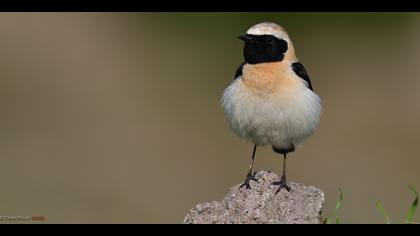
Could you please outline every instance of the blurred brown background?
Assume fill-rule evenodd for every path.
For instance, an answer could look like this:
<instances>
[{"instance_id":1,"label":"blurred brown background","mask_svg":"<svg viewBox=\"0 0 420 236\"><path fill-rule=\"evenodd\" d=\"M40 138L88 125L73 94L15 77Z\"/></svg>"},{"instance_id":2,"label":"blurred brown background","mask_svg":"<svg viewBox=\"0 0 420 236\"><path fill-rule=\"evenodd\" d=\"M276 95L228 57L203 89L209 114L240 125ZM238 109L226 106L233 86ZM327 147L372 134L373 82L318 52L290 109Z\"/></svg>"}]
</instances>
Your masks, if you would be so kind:
<instances>
[{"instance_id":1,"label":"blurred brown background","mask_svg":"<svg viewBox=\"0 0 420 236\"><path fill-rule=\"evenodd\" d=\"M394 223L401 223L413 198L406 185L412 184L420 190L420 63L420 14L409 13L116 13L0 13L0 20L0 194L0 215L43 215L49 223L180 223L187 212L197 203L221 199L230 187L242 181L247 171L252 145L236 137L229 129L219 102L223 90L232 79L237 66L242 62L242 44L236 37L260 21L274 21L287 28L297 50L297 55L308 71L315 89L322 99L324 110L319 129L291 157L289 163L289 180L317 186L325 190L328 199L325 216L331 215L341 187L345 198L341 215L344 223L385 223L384 219L375 208L375 202L380 199ZM256 168L281 172L281 158L266 147L258 150Z\"/></svg>"}]
</instances>

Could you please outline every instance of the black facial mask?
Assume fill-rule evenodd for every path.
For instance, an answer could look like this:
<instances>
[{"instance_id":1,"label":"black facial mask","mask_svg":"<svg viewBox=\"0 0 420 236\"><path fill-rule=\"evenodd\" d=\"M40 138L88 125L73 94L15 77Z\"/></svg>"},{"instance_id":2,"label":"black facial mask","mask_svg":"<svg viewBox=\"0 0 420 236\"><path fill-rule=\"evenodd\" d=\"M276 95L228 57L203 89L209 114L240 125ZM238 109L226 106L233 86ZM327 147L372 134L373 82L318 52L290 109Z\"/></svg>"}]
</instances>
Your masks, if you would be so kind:
<instances>
[{"instance_id":1,"label":"black facial mask","mask_svg":"<svg viewBox=\"0 0 420 236\"><path fill-rule=\"evenodd\" d=\"M288 44L284 39L279 39L272 35L254 35L246 34L246 35L238 37L245 42L244 51L243 51L245 62L251 64L255 64L269 62L273 62L282 61L284 57L284 53L288 50Z\"/></svg>"}]
</instances>

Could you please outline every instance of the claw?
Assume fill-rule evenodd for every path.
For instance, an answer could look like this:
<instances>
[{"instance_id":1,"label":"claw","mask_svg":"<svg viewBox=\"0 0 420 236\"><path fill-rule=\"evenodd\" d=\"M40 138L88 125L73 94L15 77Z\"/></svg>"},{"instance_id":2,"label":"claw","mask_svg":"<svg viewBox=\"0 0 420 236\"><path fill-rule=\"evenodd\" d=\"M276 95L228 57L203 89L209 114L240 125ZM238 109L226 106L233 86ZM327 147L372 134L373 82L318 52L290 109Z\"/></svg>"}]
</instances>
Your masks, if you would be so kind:
<instances>
[{"instance_id":1,"label":"claw","mask_svg":"<svg viewBox=\"0 0 420 236\"><path fill-rule=\"evenodd\" d=\"M249 182L248 180L248 182L246 181L238 188L242 189L240 188L247 187L245 188L249 190L250 189L251 189Z\"/></svg>"},{"instance_id":2,"label":"claw","mask_svg":"<svg viewBox=\"0 0 420 236\"><path fill-rule=\"evenodd\" d=\"M247 187L245 188L249 190L250 188L251 190L250 181L254 181L258 183L259 182L257 178L256 180L255 173L254 174L248 173L244 182L239 188Z\"/></svg>"},{"instance_id":3,"label":"claw","mask_svg":"<svg viewBox=\"0 0 420 236\"><path fill-rule=\"evenodd\" d=\"M282 176L281 180L277 182L271 183L274 185L279 185L279 187L276 192L276 194L280 192L281 190L281 189L285 188L283 189L286 189L289 193L291 190L290 186L287 185L287 182L285 176Z\"/></svg>"}]
</instances>

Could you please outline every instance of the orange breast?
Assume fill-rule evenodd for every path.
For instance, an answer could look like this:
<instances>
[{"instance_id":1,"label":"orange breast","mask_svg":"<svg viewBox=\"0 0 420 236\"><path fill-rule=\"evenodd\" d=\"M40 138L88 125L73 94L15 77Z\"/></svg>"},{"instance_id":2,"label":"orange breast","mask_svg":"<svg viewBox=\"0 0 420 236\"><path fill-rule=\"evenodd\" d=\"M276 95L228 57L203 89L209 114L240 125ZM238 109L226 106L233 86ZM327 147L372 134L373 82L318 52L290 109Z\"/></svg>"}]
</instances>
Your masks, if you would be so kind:
<instances>
[{"instance_id":1,"label":"orange breast","mask_svg":"<svg viewBox=\"0 0 420 236\"><path fill-rule=\"evenodd\" d=\"M270 63L264 63L252 65L250 64L245 64L243 68L243 73L242 78L245 85L252 91L261 95L265 95L273 93L281 92L283 90L289 90L293 88L296 84L296 80L292 78L292 74L290 72L290 68L287 63L281 62L272 62Z\"/></svg>"}]
</instances>

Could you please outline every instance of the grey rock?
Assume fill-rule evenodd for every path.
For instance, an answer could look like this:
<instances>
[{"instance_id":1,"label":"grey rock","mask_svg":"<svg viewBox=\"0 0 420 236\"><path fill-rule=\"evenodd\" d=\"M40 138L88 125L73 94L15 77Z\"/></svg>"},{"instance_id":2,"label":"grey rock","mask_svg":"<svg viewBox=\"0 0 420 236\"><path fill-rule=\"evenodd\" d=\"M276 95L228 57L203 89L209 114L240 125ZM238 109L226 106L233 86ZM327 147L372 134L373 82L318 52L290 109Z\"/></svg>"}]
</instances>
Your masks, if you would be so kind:
<instances>
[{"instance_id":1,"label":"grey rock","mask_svg":"<svg viewBox=\"0 0 420 236\"><path fill-rule=\"evenodd\" d=\"M255 176L259 182L251 181L251 189L239 188L241 184L232 187L221 203L216 201L212 202L199 204L188 213L184 220L184 224L317 224L321 223L321 214L325 199L324 192L318 188L296 183L288 183L292 189L290 193L283 189L277 194L275 194L278 187L271 184L280 180L279 176L271 172L259 171Z\"/></svg>"}]
</instances>

